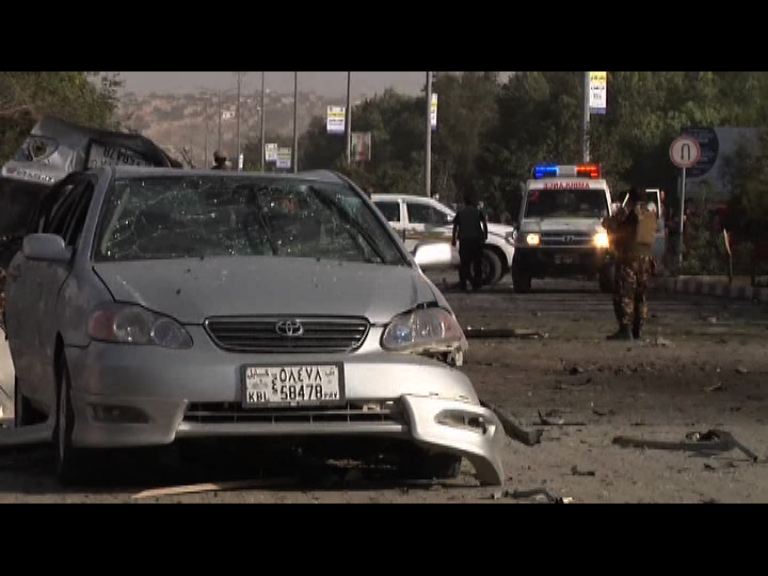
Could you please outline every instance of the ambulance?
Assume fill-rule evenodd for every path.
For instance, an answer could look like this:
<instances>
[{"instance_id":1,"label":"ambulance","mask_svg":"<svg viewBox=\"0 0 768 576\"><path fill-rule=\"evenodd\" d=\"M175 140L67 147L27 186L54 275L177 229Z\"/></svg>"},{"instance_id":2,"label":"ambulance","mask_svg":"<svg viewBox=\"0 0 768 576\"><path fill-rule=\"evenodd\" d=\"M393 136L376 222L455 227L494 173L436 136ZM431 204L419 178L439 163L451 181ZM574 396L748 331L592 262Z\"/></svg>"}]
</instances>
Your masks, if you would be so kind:
<instances>
[{"instance_id":1,"label":"ambulance","mask_svg":"<svg viewBox=\"0 0 768 576\"><path fill-rule=\"evenodd\" d=\"M534 167L531 178L525 183L515 238L515 246L512 274L514 290L519 293L530 292L533 278L560 277L584 277L598 280L601 291L612 292L614 275L608 235L602 224L603 219L611 214L611 198L607 181L601 177L600 167L595 164L567 165L542 164Z\"/></svg>"}]
</instances>

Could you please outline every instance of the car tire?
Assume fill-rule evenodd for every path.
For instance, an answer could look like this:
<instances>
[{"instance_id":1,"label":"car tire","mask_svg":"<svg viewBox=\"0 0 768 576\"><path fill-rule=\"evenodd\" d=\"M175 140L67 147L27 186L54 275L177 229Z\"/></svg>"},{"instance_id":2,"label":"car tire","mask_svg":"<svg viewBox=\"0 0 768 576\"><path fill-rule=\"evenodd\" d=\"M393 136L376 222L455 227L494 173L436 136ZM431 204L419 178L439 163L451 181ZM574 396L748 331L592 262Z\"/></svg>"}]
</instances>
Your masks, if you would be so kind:
<instances>
[{"instance_id":1,"label":"car tire","mask_svg":"<svg viewBox=\"0 0 768 576\"><path fill-rule=\"evenodd\" d=\"M503 270L502 261L493 249L485 248L483 250L481 267L482 283L489 286L496 284L502 278Z\"/></svg>"},{"instance_id":2,"label":"car tire","mask_svg":"<svg viewBox=\"0 0 768 576\"><path fill-rule=\"evenodd\" d=\"M526 293L530 292L532 279L530 274L517 268L513 267L512 276L513 284L513 288L516 293Z\"/></svg>"},{"instance_id":3,"label":"car tire","mask_svg":"<svg viewBox=\"0 0 768 576\"><path fill-rule=\"evenodd\" d=\"M614 291L615 281L615 269L613 265L607 265L600 271L599 280L599 284L600 290L604 293L611 293Z\"/></svg>"},{"instance_id":4,"label":"car tire","mask_svg":"<svg viewBox=\"0 0 768 576\"><path fill-rule=\"evenodd\" d=\"M83 451L72 446L72 438L75 421L75 417L71 399L71 378L65 361L62 357L57 399L56 422L53 435L56 447L56 469L59 482L64 485L70 485L81 480L83 465Z\"/></svg>"},{"instance_id":5,"label":"car tire","mask_svg":"<svg viewBox=\"0 0 768 576\"><path fill-rule=\"evenodd\" d=\"M402 476L410 480L439 480L452 479L459 476L461 468L462 457L451 453L430 453L420 449L407 450L402 454L399 468Z\"/></svg>"},{"instance_id":6,"label":"car tire","mask_svg":"<svg viewBox=\"0 0 768 576\"><path fill-rule=\"evenodd\" d=\"M15 378L14 383L14 426L17 428L35 423L33 410L29 401L21 392L19 384L18 378Z\"/></svg>"}]
</instances>

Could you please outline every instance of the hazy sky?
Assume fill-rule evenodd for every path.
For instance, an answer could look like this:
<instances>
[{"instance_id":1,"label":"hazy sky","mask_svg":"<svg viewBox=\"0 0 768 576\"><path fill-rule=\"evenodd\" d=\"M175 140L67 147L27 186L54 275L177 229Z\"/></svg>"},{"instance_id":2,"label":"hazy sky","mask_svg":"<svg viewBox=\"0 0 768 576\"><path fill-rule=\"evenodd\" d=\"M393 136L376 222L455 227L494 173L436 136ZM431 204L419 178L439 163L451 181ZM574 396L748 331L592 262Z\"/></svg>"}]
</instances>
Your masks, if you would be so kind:
<instances>
[{"instance_id":1,"label":"hazy sky","mask_svg":"<svg viewBox=\"0 0 768 576\"><path fill-rule=\"evenodd\" d=\"M235 72L120 72L125 84L123 89L142 95L151 92L165 93L196 92L202 89L235 89ZM403 93L417 94L425 85L425 72L352 72L352 96L357 99L361 94L370 95L380 92L390 86ZM299 72L299 91L312 91L324 96L338 96L343 97L346 93L346 72L318 72ZM277 92L288 93L293 91L293 72L266 72L266 88ZM242 91L246 93L260 91L261 72L250 72L244 77Z\"/></svg>"}]
</instances>

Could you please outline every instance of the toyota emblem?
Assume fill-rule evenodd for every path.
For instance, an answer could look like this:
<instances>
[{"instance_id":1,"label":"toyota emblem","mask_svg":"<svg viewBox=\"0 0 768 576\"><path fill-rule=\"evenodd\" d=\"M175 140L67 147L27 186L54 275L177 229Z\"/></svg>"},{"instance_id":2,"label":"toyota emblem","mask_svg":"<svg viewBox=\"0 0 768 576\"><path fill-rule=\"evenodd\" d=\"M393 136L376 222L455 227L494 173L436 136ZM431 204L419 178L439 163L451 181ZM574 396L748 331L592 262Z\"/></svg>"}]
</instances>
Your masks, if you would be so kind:
<instances>
[{"instance_id":1,"label":"toyota emblem","mask_svg":"<svg viewBox=\"0 0 768 576\"><path fill-rule=\"evenodd\" d=\"M283 320L276 323L275 328L278 335L289 337L297 337L303 335L304 329L300 321L296 320Z\"/></svg>"}]
</instances>

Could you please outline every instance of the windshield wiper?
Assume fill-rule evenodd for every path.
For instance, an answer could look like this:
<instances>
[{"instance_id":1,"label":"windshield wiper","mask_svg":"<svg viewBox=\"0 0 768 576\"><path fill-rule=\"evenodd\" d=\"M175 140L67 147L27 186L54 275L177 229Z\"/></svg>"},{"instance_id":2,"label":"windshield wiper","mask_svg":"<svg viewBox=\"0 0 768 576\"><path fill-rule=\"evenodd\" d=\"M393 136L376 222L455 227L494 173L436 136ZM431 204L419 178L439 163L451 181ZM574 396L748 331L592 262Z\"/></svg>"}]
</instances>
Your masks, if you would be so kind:
<instances>
[{"instance_id":1,"label":"windshield wiper","mask_svg":"<svg viewBox=\"0 0 768 576\"><path fill-rule=\"evenodd\" d=\"M359 224L349 213L343 205L332 198L323 194L320 190L310 184L307 187L323 205L327 207L331 206L338 212L344 222L354 228L365 241L382 263L387 263L387 260L377 245L375 240L366 229Z\"/></svg>"}]
</instances>

